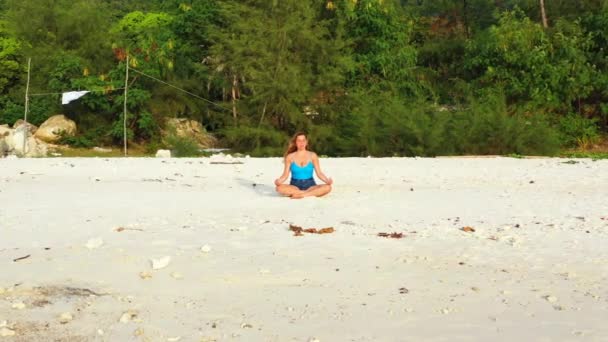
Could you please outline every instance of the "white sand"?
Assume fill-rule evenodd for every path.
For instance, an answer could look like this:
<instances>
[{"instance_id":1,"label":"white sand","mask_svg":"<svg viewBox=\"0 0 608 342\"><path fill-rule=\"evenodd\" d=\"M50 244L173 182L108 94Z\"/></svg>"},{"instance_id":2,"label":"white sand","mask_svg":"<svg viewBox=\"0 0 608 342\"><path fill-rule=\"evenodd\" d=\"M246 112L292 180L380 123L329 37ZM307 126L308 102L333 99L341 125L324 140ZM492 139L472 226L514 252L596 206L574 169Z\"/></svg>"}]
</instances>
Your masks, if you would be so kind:
<instances>
[{"instance_id":1,"label":"white sand","mask_svg":"<svg viewBox=\"0 0 608 342\"><path fill-rule=\"evenodd\" d=\"M454 158L420 159L321 159L325 173L335 179L334 192L327 197L292 200L275 196L272 182L282 172L280 159L249 159L241 165L211 165L208 159L0 159L0 333L13 337L0 337L0 341L314 341L574 341L608 341L608 161L577 160L576 164L563 163L568 159ZM308 228L335 227L334 234L295 236L288 229L290 222ZM405 232L403 239L378 238L378 232ZM153 271L151 260L166 257L171 257L166 266ZM465 225L477 230L471 234L459 230Z\"/></svg>"}]
</instances>

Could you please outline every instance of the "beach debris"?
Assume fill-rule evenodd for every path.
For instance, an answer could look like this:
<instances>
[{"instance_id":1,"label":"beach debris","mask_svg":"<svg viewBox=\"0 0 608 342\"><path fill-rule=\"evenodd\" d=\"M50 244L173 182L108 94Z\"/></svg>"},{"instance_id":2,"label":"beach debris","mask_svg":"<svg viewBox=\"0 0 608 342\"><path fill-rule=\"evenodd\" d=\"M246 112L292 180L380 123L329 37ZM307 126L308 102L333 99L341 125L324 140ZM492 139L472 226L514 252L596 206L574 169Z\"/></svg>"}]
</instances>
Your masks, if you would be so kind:
<instances>
[{"instance_id":1,"label":"beach debris","mask_svg":"<svg viewBox=\"0 0 608 342\"><path fill-rule=\"evenodd\" d=\"M71 321L73 320L73 315L72 317L71 313L65 312L66 313L62 313L59 317L59 322L62 324L66 324Z\"/></svg>"},{"instance_id":2,"label":"beach debris","mask_svg":"<svg viewBox=\"0 0 608 342\"><path fill-rule=\"evenodd\" d=\"M557 302L557 297L551 295L547 295L543 297L545 300L551 303Z\"/></svg>"},{"instance_id":3,"label":"beach debris","mask_svg":"<svg viewBox=\"0 0 608 342\"><path fill-rule=\"evenodd\" d=\"M27 259L28 258L32 255L29 254L28 255L21 257L20 257L13 259L13 262L16 262Z\"/></svg>"},{"instance_id":4,"label":"beach debris","mask_svg":"<svg viewBox=\"0 0 608 342\"><path fill-rule=\"evenodd\" d=\"M399 293L401 294L405 294L409 293L409 290L407 288L403 287L401 288L399 288Z\"/></svg>"},{"instance_id":5,"label":"beach debris","mask_svg":"<svg viewBox=\"0 0 608 342\"><path fill-rule=\"evenodd\" d=\"M211 251L211 247L208 245L206 244L201 247L200 251L204 253L209 253Z\"/></svg>"},{"instance_id":6,"label":"beach debris","mask_svg":"<svg viewBox=\"0 0 608 342\"><path fill-rule=\"evenodd\" d=\"M377 236L382 237L392 238L396 239L400 239L404 237L404 234L402 233L392 232L394 233L389 233L381 232L380 234L379 232Z\"/></svg>"},{"instance_id":7,"label":"beach debris","mask_svg":"<svg viewBox=\"0 0 608 342\"><path fill-rule=\"evenodd\" d=\"M99 238L94 238L88 240L85 246L86 247L91 250L94 249L96 249L102 246L104 243L103 239Z\"/></svg>"},{"instance_id":8,"label":"beach debris","mask_svg":"<svg viewBox=\"0 0 608 342\"><path fill-rule=\"evenodd\" d=\"M11 307L14 309L21 310L25 308L27 306L22 302L17 302L13 303Z\"/></svg>"},{"instance_id":9,"label":"beach debris","mask_svg":"<svg viewBox=\"0 0 608 342\"><path fill-rule=\"evenodd\" d=\"M6 337L15 336L16 334L17 333L13 330L6 327L2 327L1 329L0 327L0 337Z\"/></svg>"},{"instance_id":10,"label":"beach debris","mask_svg":"<svg viewBox=\"0 0 608 342\"><path fill-rule=\"evenodd\" d=\"M461 230L465 232L475 232L475 229L474 228L469 226L466 226L460 229Z\"/></svg>"},{"instance_id":11,"label":"beach debris","mask_svg":"<svg viewBox=\"0 0 608 342\"><path fill-rule=\"evenodd\" d=\"M157 270L162 269L168 266L171 260L171 257L169 256L164 256L164 257L157 259L151 259L152 268L153 270Z\"/></svg>"},{"instance_id":12,"label":"beach debris","mask_svg":"<svg viewBox=\"0 0 608 342\"><path fill-rule=\"evenodd\" d=\"M243 162L239 161L212 161L208 164L213 164L217 165L222 164L244 164Z\"/></svg>"},{"instance_id":13,"label":"beach debris","mask_svg":"<svg viewBox=\"0 0 608 342\"><path fill-rule=\"evenodd\" d=\"M139 273L139 277L144 280L146 280L152 278L152 273L145 271L143 271Z\"/></svg>"},{"instance_id":14,"label":"beach debris","mask_svg":"<svg viewBox=\"0 0 608 342\"><path fill-rule=\"evenodd\" d=\"M127 323L134 320L138 316L138 312L135 310L128 310L122 314L119 320L119 322L123 323Z\"/></svg>"},{"instance_id":15,"label":"beach debris","mask_svg":"<svg viewBox=\"0 0 608 342\"><path fill-rule=\"evenodd\" d=\"M177 280L179 280L183 279L183 275L181 273L177 272L173 272L169 275L173 278Z\"/></svg>"},{"instance_id":16,"label":"beach debris","mask_svg":"<svg viewBox=\"0 0 608 342\"><path fill-rule=\"evenodd\" d=\"M241 326L241 328L253 328L253 326L251 324L247 323L242 323Z\"/></svg>"},{"instance_id":17,"label":"beach debris","mask_svg":"<svg viewBox=\"0 0 608 342\"><path fill-rule=\"evenodd\" d=\"M289 226L289 230L294 232L294 236L300 236L304 235L301 233L320 234L327 234L332 233L335 231L333 227L328 227L319 229L315 228L311 228L305 229L299 226L294 225L290 224Z\"/></svg>"},{"instance_id":18,"label":"beach debris","mask_svg":"<svg viewBox=\"0 0 608 342\"><path fill-rule=\"evenodd\" d=\"M143 229L135 228L128 228L122 227L118 227L114 229L114 231L119 232L125 231L126 230L143 231Z\"/></svg>"}]
</instances>

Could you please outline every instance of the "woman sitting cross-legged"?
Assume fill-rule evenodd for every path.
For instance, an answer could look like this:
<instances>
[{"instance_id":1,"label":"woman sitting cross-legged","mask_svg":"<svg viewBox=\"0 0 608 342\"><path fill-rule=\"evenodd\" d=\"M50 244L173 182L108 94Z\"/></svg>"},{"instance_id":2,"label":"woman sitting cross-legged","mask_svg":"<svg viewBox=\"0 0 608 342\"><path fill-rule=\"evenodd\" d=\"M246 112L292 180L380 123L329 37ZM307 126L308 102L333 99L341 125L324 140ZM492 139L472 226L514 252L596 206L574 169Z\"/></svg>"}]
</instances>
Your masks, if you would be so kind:
<instances>
[{"instance_id":1,"label":"woman sitting cross-legged","mask_svg":"<svg viewBox=\"0 0 608 342\"><path fill-rule=\"evenodd\" d=\"M284 169L283 174L279 178L275 180L276 191L283 195L296 199L311 196L315 196L319 197L328 194L332 189L333 180L325 176L321 170L318 157L315 153L307 150L307 139L305 133L297 133L292 138L284 155ZM319 178L326 184L318 185L316 184L313 177L313 170ZM289 185L283 184L286 180L291 172L291 180Z\"/></svg>"}]
</instances>

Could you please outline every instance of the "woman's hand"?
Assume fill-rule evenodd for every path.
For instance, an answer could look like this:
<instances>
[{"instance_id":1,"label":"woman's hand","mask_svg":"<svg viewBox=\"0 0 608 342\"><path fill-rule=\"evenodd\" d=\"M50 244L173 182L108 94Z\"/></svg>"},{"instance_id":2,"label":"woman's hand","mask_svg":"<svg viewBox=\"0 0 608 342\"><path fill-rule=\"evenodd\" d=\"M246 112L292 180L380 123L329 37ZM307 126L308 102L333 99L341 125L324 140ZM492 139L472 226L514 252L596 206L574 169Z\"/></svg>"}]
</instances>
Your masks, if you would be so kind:
<instances>
[{"instance_id":1,"label":"woman's hand","mask_svg":"<svg viewBox=\"0 0 608 342\"><path fill-rule=\"evenodd\" d=\"M283 182L282 183L281 179L275 179L274 183L276 186L280 186Z\"/></svg>"},{"instance_id":2,"label":"woman's hand","mask_svg":"<svg viewBox=\"0 0 608 342\"><path fill-rule=\"evenodd\" d=\"M333 180L330 176L330 178L327 178L326 184L328 185L332 185L333 184Z\"/></svg>"}]
</instances>

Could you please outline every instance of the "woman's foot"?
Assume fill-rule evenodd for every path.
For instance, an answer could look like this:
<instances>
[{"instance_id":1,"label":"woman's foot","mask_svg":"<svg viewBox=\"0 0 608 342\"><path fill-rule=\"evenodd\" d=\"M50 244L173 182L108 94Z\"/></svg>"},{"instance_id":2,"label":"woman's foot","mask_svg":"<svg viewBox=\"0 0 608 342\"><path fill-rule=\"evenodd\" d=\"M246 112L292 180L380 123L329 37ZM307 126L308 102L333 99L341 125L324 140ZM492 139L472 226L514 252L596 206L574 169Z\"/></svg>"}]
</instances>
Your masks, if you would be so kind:
<instances>
[{"instance_id":1,"label":"woman's foot","mask_svg":"<svg viewBox=\"0 0 608 342\"><path fill-rule=\"evenodd\" d=\"M293 199L301 199L305 197L305 193L303 192L297 192L299 193L295 193L290 196L292 200Z\"/></svg>"}]
</instances>

